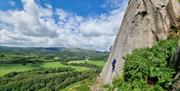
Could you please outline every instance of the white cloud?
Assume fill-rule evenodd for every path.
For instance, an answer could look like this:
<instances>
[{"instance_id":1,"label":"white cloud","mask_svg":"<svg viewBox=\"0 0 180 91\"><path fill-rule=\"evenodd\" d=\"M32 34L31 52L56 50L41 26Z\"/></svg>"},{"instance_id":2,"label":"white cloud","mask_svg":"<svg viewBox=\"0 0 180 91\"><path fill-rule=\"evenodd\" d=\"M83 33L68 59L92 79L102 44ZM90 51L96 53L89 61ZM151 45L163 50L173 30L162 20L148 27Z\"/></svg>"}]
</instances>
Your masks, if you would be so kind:
<instances>
[{"instance_id":1,"label":"white cloud","mask_svg":"<svg viewBox=\"0 0 180 91\"><path fill-rule=\"evenodd\" d=\"M101 5L102 8L106 8L113 9L122 8L126 3L127 5L127 1L119 0L105 0L105 3Z\"/></svg>"},{"instance_id":2,"label":"white cloud","mask_svg":"<svg viewBox=\"0 0 180 91\"><path fill-rule=\"evenodd\" d=\"M102 14L98 16L90 17L85 17L79 16L69 12L67 12L62 9L57 9L54 13L51 6L49 5L45 5L48 7L42 7L36 3L32 0L22 0L24 9L22 10L18 10L0 11L0 45L11 46L33 46L40 47L38 46L49 47L62 47L60 46L67 47L79 47L92 49L103 50L107 50L112 44L115 38L117 32L119 28L124 14L126 3L125 3L120 7L109 12L109 14ZM53 15L57 16L58 18L59 19L54 19Z\"/></svg>"}]
</instances>

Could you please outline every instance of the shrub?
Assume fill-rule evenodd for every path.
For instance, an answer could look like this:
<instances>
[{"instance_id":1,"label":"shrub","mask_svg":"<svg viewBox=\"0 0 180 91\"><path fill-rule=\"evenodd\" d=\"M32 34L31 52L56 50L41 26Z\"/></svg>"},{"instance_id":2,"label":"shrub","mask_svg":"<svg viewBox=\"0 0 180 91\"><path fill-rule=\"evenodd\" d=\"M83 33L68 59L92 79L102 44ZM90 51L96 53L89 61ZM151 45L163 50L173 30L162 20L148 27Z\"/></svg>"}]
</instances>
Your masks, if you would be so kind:
<instances>
[{"instance_id":1,"label":"shrub","mask_svg":"<svg viewBox=\"0 0 180 91\"><path fill-rule=\"evenodd\" d=\"M119 81L114 81L114 88L117 88L121 90L122 91L162 91L171 89L171 87L173 79L173 74L175 74L175 70L169 65L170 59L172 55L175 51L178 44L177 40L175 39L169 39L167 40L163 40L156 44L154 47L150 48L146 48L136 49L133 51L131 55L128 54L125 59L125 63L124 70L123 79L117 80Z\"/></svg>"}]
</instances>

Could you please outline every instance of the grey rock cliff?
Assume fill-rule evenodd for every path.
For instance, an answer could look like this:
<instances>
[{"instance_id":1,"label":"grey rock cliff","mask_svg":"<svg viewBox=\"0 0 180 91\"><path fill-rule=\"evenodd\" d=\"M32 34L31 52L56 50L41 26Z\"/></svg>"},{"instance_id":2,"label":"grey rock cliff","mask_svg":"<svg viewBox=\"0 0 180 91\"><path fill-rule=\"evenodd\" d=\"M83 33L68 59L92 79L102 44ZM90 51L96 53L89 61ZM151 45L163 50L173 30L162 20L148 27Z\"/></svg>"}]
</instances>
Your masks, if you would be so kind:
<instances>
[{"instance_id":1,"label":"grey rock cliff","mask_svg":"<svg viewBox=\"0 0 180 91\"><path fill-rule=\"evenodd\" d=\"M174 79L173 86L173 90L171 91L180 91L180 44L179 47L178 47L176 52L174 54L171 59L171 64L174 68L175 66L176 71L176 75Z\"/></svg>"},{"instance_id":2,"label":"grey rock cliff","mask_svg":"<svg viewBox=\"0 0 180 91\"><path fill-rule=\"evenodd\" d=\"M117 75L121 74L123 70L124 61L123 58L127 54L129 53L136 48L148 47L152 47L154 43L162 39L163 39L167 38L169 30L171 26L176 24L176 19L180 14L180 7L179 3L175 0L129 0L128 6L122 22L122 24L115 40L107 62L106 63L98 80L97 79L98 83L105 84L111 83L113 78L117 77ZM116 68L114 72L112 72L112 68L111 63L113 59L117 59Z\"/></svg>"}]
</instances>

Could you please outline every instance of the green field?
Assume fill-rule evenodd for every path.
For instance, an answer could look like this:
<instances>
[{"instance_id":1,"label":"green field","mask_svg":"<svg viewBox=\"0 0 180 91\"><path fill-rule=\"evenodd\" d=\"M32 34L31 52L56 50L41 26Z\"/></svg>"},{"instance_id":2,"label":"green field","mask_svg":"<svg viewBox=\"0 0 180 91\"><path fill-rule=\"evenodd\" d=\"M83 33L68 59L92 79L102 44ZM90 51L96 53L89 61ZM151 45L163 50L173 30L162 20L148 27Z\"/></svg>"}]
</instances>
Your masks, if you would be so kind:
<instances>
[{"instance_id":1,"label":"green field","mask_svg":"<svg viewBox=\"0 0 180 91\"><path fill-rule=\"evenodd\" d=\"M67 63L85 63L86 61L86 63L95 65L103 67L101 66L103 66L105 62L103 61L97 60L99 61L91 60L73 60L75 61L70 61Z\"/></svg>"},{"instance_id":2,"label":"green field","mask_svg":"<svg viewBox=\"0 0 180 91\"><path fill-rule=\"evenodd\" d=\"M15 71L18 72L30 70L37 68L39 67L36 67L31 64L26 65L24 66L21 64L0 64L0 76L1 76L8 73Z\"/></svg>"},{"instance_id":3,"label":"green field","mask_svg":"<svg viewBox=\"0 0 180 91\"><path fill-rule=\"evenodd\" d=\"M8 73L13 72L18 72L30 70L34 69L43 68L52 68L65 67L69 67L73 68L77 71L84 71L89 69L89 68L77 66L74 66L64 65L59 62L44 62L44 63L28 64L24 65L20 64L0 64L0 76L2 76ZM88 60L90 61L84 60L79 60L77 61L70 61L67 63L82 63L87 62L89 64L94 64L98 66L102 66L104 65L104 61L96 61Z\"/></svg>"},{"instance_id":4,"label":"green field","mask_svg":"<svg viewBox=\"0 0 180 91\"><path fill-rule=\"evenodd\" d=\"M85 79L85 80L78 82L77 82L66 87L65 89L61 90L62 91L90 91L90 87L95 81L95 79Z\"/></svg>"},{"instance_id":5,"label":"green field","mask_svg":"<svg viewBox=\"0 0 180 91\"><path fill-rule=\"evenodd\" d=\"M59 62L47 62L42 64L41 63L40 67L45 68L52 68L65 67L69 67L73 68L77 71L84 71L89 69L85 67L75 66L70 66L64 65Z\"/></svg>"}]
</instances>

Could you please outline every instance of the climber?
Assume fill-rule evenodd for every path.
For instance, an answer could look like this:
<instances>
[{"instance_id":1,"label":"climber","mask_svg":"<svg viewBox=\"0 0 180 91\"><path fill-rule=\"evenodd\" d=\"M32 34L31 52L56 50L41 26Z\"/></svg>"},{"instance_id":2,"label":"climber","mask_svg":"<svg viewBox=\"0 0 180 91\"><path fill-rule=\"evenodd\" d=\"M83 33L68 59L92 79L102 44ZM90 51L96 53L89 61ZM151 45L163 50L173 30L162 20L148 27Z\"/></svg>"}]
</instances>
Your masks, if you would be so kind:
<instances>
[{"instance_id":1,"label":"climber","mask_svg":"<svg viewBox=\"0 0 180 91\"><path fill-rule=\"evenodd\" d=\"M115 69L116 60L114 59L113 58L112 65L112 71L116 70Z\"/></svg>"},{"instance_id":2,"label":"climber","mask_svg":"<svg viewBox=\"0 0 180 91\"><path fill-rule=\"evenodd\" d=\"M110 46L110 52L112 50L112 46Z\"/></svg>"}]
</instances>

